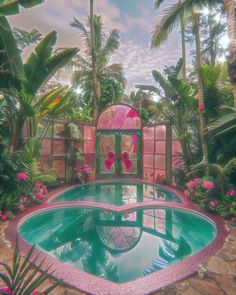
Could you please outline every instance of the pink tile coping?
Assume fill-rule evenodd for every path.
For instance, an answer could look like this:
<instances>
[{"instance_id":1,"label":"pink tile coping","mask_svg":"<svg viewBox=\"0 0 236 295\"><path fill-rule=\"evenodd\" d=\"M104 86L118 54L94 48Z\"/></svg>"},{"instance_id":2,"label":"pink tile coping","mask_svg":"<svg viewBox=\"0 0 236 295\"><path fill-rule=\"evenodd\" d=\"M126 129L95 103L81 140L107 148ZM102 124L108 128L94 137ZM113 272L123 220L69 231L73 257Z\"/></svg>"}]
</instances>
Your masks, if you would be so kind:
<instances>
[{"instance_id":1,"label":"pink tile coping","mask_svg":"<svg viewBox=\"0 0 236 295\"><path fill-rule=\"evenodd\" d=\"M9 222L6 231L6 238L15 244L16 235L18 235L21 252L25 255L31 246L20 236L17 229L20 223L34 214L50 209L71 206L98 208L119 212L140 208L151 208L155 207L162 208L174 208L196 213L200 215L214 223L217 229L217 233L216 237L208 246L184 260L141 278L124 283L115 283L82 271L73 267L68 264L59 261L38 249L35 249L35 255L41 253L42 257L46 257L46 261L43 267L44 270L52 264L54 270L53 277L61 281L71 287L89 294L100 295L112 294L121 295L127 295L131 294L140 295L152 293L166 286L184 278L196 272L198 265L202 263L210 256L214 255L221 250L227 236L228 232L224 222L221 218L203 212L195 208L191 202L187 201L183 203L157 202L159 201L140 203L130 204L118 207L113 205L83 201L71 202L49 203L45 199L42 204L32 207L21 213L13 220ZM49 195L49 199L68 189L68 187L53 190ZM175 189L171 188L169 189L178 194L182 201L183 193Z\"/></svg>"}]
</instances>

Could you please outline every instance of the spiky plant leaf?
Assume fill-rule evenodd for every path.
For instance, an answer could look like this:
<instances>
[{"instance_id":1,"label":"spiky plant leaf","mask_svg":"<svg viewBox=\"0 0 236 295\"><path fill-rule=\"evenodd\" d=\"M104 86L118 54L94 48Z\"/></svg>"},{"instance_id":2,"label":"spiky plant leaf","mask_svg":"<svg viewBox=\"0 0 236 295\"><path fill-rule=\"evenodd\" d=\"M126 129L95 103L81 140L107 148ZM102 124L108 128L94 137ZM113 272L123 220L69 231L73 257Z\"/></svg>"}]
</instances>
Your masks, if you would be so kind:
<instances>
[{"instance_id":1,"label":"spiky plant leaf","mask_svg":"<svg viewBox=\"0 0 236 295\"><path fill-rule=\"evenodd\" d=\"M0 262L0 265L7 270L7 274L0 272L0 277L6 284L11 291L13 295L28 295L32 293L32 291L39 287L45 281L54 273L50 270L51 266L44 271L40 272L41 267L42 268L46 258L45 258L38 263L39 254L33 257L35 247L33 245L21 264L20 269L18 266L18 262L13 263L12 269L7 264ZM17 261L21 259L19 250L18 241L16 243L13 258ZM56 283L50 286L41 293L48 294L58 285L57 281ZM2 290L0 294L5 294Z\"/></svg>"}]
</instances>

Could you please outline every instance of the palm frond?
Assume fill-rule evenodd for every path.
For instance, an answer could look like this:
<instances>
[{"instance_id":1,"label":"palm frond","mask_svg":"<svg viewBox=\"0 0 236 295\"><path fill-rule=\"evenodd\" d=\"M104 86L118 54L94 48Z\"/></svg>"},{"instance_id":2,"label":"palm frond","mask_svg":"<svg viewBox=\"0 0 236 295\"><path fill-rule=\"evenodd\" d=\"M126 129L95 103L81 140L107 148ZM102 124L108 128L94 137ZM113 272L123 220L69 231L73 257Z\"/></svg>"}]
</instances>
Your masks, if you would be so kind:
<instances>
[{"instance_id":1,"label":"palm frond","mask_svg":"<svg viewBox=\"0 0 236 295\"><path fill-rule=\"evenodd\" d=\"M228 133L234 130L236 130L236 113L234 112L227 114L211 123L207 128L208 131L213 133L218 136L224 134Z\"/></svg>"},{"instance_id":2,"label":"palm frond","mask_svg":"<svg viewBox=\"0 0 236 295\"><path fill-rule=\"evenodd\" d=\"M160 8L158 7L166 0L155 0L155 3L154 4L156 8Z\"/></svg>"},{"instance_id":3,"label":"palm frond","mask_svg":"<svg viewBox=\"0 0 236 295\"><path fill-rule=\"evenodd\" d=\"M124 88L126 84L126 80L123 73L123 69L121 64L114 63L114 64L109 65L105 67L105 74L109 77L114 78L117 82L121 83Z\"/></svg>"},{"instance_id":4,"label":"palm frond","mask_svg":"<svg viewBox=\"0 0 236 295\"><path fill-rule=\"evenodd\" d=\"M94 15L93 19L94 29L94 49L95 55L98 55L101 51L102 48L104 44L104 38L105 36L103 32L103 24L101 16ZM91 21L90 19L89 21Z\"/></svg>"},{"instance_id":5,"label":"palm frond","mask_svg":"<svg viewBox=\"0 0 236 295\"><path fill-rule=\"evenodd\" d=\"M198 11L206 7L214 8L223 3L223 0L183 0L179 0L176 4L167 6L160 14L156 21L156 25L152 33L152 37L151 46L153 48L160 46L161 43L166 40L168 36L173 30L175 28L179 26L182 15L185 18L190 16L194 10Z\"/></svg>"},{"instance_id":6,"label":"palm frond","mask_svg":"<svg viewBox=\"0 0 236 295\"><path fill-rule=\"evenodd\" d=\"M112 31L107 38L103 47L99 55L100 57L100 61L101 63L106 65L108 63L111 56L119 46L119 35L118 30L114 29Z\"/></svg>"},{"instance_id":7,"label":"palm frond","mask_svg":"<svg viewBox=\"0 0 236 295\"><path fill-rule=\"evenodd\" d=\"M236 169L236 159L235 157L231 159L230 159L228 163L224 166L224 173L227 174L231 172L232 170Z\"/></svg>"},{"instance_id":8,"label":"palm frond","mask_svg":"<svg viewBox=\"0 0 236 295\"><path fill-rule=\"evenodd\" d=\"M156 87L151 85L144 85L138 84L136 85L135 86L135 87L143 91L148 91L159 95L161 94L160 90Z\"/></svg>"},{"instance_id":9,"label":"palm frond","mask_svg":"<svg viewBox=\"0 0 236 295\"><path fill-rule=\"evenodd\" d=\"M71 26L77 29L81 32L81 36L86 44L87 48L91 48L91 40L89 31L87 29L82 22L81 23L78 19L74 18L74 22L70 23Z\"/></svg>"}]
</instances>

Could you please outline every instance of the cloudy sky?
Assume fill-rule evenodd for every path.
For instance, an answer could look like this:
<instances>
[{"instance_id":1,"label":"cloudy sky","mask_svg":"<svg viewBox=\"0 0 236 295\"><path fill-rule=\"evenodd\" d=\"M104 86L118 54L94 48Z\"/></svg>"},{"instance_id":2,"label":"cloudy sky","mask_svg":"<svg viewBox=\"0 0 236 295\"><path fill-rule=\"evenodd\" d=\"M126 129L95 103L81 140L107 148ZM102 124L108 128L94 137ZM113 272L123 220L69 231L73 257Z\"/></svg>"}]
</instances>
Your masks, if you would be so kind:
<instances>
[{"instance_id":1,"label":"cloudy sky","mask_svg":"<svg viewBox=\"0 0 236 295\"><path fill-rule=\"evenodd\" d=\"M155 69L161 71L165 65L171 65L176 64L177 60L181 57L181 50L180 35L177 31L173 33L167 42L158 49L154 50L150 50L151 32L154 26L159 11L154 9L154 0L95 0L95 13L103 16L105 26L109 29L117 28L120 33L120 49L113 55L112 62L118 62L122 63L127 81L127 92L135 88L135 84L152 84L151 70ZM38 29L43 35L53 30L58 31L58 36L57 47L78 47L82 50L83 47L77 30L70 26L74 16L85 23L89 9L89 0L45 0L44 4L40 5L28 10L22 9L19 15L9 17L10 23L14 26L27 30L34 28ZM175 0L171 0L164 2L167 4L175 3Z\"/></svg>"}]
</instances>

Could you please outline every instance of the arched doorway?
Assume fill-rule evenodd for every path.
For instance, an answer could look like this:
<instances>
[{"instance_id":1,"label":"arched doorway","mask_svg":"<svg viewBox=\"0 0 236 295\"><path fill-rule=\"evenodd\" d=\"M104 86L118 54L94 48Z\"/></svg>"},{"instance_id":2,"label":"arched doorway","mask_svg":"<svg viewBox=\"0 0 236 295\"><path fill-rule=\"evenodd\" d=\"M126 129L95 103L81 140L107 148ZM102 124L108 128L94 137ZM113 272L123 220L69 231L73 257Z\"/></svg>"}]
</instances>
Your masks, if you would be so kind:
<instances>
[{"instance_id":1,"label":"arched doorway","mask_svg":"<svg viewBox=\"0 0 236 295\"><path fill-rule=\"evenodd\" d=\"M130 177L141 177L142 173L141 169L142 131L141 120L136 110L131 106L124 104L116 104L109 107L103 111L98 120L97 126L96 147L96 178Z\"/></svg>"}]
</instances>

